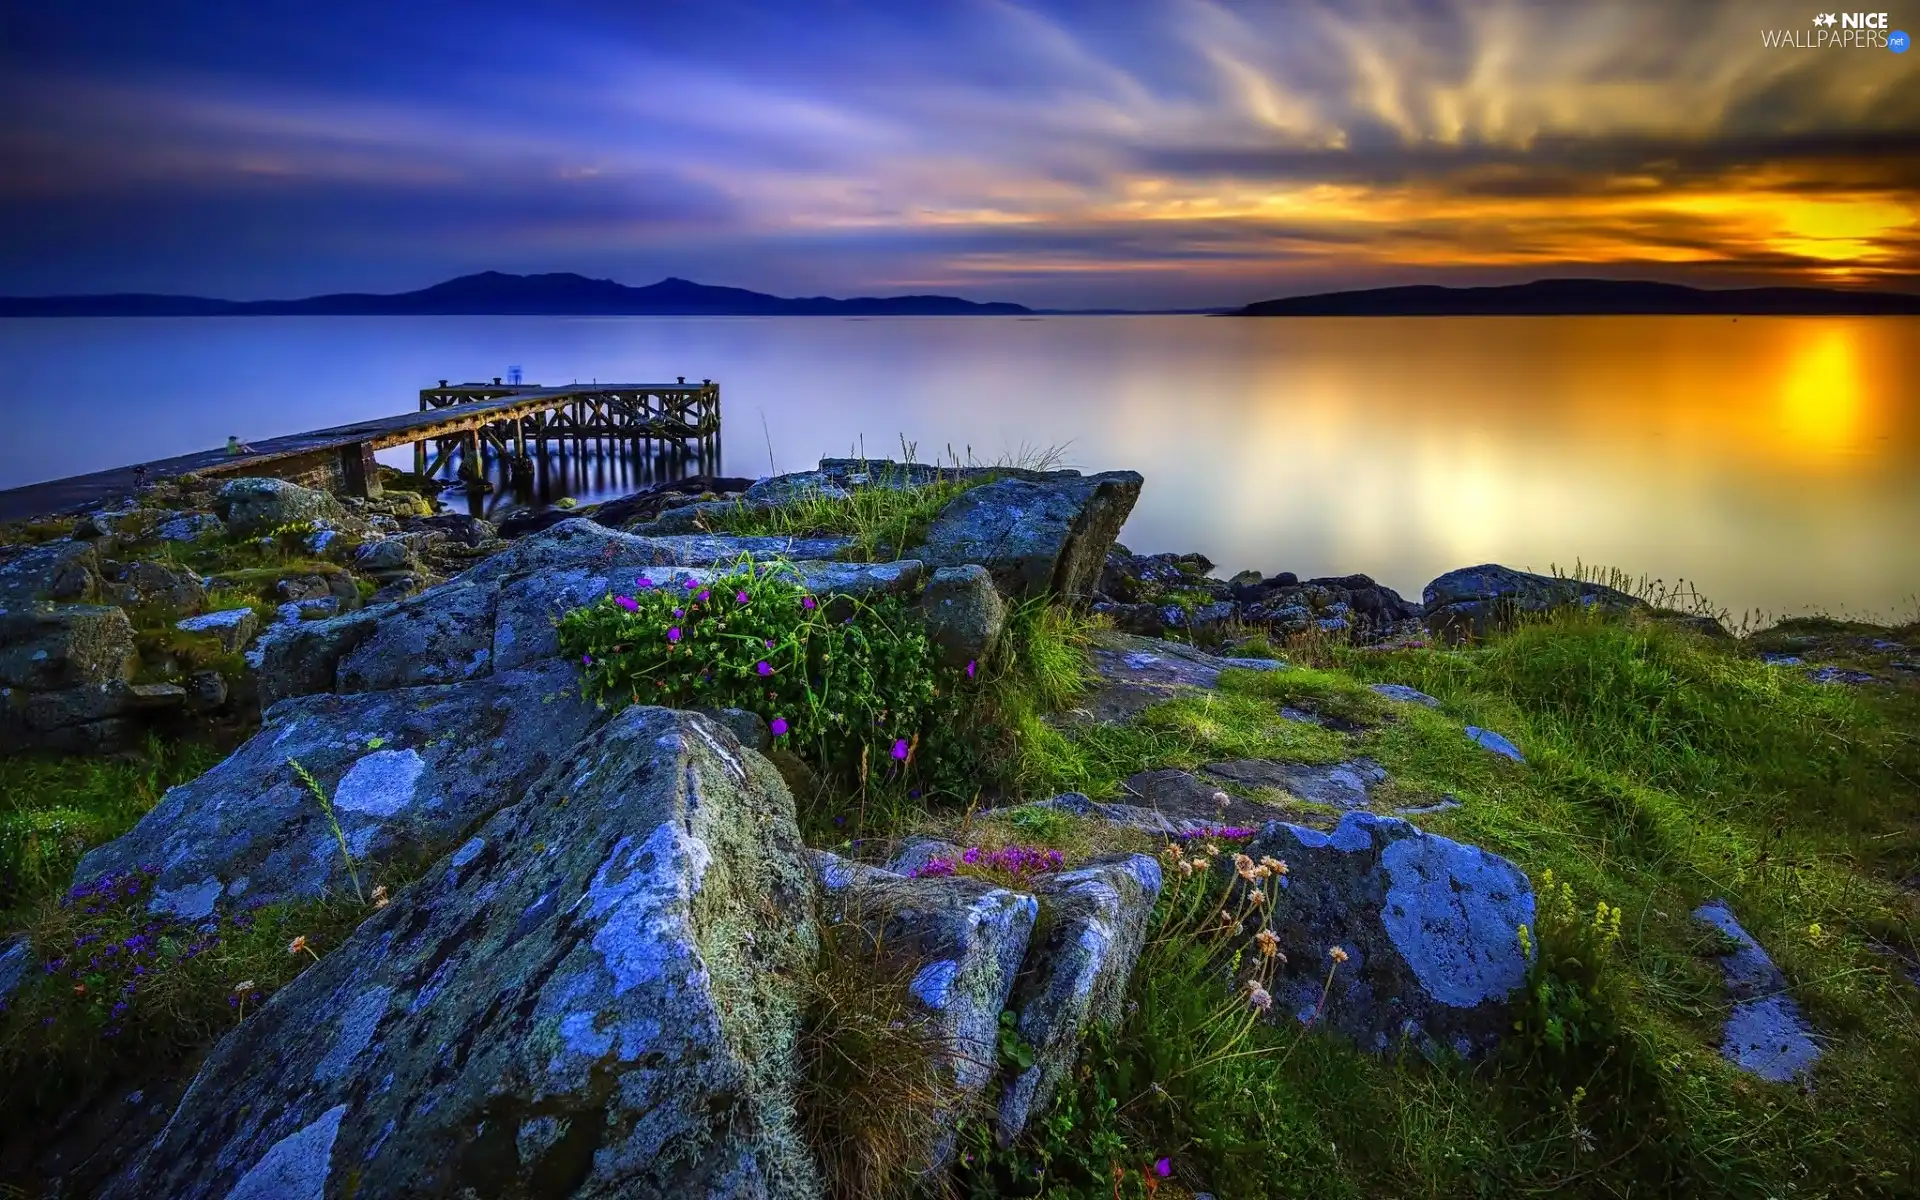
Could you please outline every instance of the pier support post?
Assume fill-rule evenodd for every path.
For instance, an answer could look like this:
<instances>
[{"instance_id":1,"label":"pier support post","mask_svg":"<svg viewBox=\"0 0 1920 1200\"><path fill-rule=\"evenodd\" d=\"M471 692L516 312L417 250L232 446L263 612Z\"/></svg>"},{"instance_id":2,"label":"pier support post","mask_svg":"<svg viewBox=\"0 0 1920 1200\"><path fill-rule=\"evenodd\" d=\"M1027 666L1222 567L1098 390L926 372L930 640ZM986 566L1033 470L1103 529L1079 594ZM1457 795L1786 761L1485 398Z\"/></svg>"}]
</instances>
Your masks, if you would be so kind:
<instances>
[{"instance_id":1,"label":"pier support post","mask_svg":"<svg viewBox=\"0 0 1920 1200\"><path fill-rule=\"evenodd\" d=\"M463 458L460 475L471 483L481 481L484 477L483 451L478 427L466 430L463 435L462 450Z\"/></svg>"},{"instance_id":2,"label":"pier support post","mask_svg":"<svg viewBox=\"0 0 1920 1200\"><path fill-rule=\"evenodd\" d=\"M379 498L383 493L373 449L371 443L361 442L342 446L339 452L344 489L349 495L365 498Z\"/></svg>"}]
</instances>

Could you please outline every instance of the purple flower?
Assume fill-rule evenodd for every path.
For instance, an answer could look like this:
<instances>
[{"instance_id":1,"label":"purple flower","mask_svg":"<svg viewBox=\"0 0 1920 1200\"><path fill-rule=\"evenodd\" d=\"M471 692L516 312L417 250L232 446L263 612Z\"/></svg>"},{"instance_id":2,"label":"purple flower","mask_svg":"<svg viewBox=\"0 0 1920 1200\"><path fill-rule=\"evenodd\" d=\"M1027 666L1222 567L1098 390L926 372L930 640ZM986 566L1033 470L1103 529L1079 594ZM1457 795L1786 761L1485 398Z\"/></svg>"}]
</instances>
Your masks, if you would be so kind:
<instances>
[{"instance_id":1,"label":"purple flower","mask_svg":"<svg viewBox=\"0 0 1920 1200\"><path fill-rule=\"evenodd\" d=\"M770 731L774 737L784 736L788 732L790 727L787 721L781 717L774 717L770 723Z\"/></svg>"},{"instance_id":2,"label":"purple flower","mask_svg":"<svg viewBox=\"0 0 1920 1200\"><path fill-rule=\"evenodd\" d=\"M965 674L970 679L974 679L976 672L976 660L969 660L965 668Z\"/></svg>"},{"instance_id":3,"label":"purple flower","mask_svg":"<svg viewBox=\"0 0 1920 1200\"><path fill-rule=\"evenodd\" d=\"M815 600L812 596L808 595L802 597L802 605L805 610L813 610L816 606Z\"/></svg>"},{"instance_id":4,"label":"purple flower","mask_svg":"<svg viewBox=\"0 0 1920 1200\"><path fill-rule=\"evenodd\" d=\"M680 608L676 608L672 610L675 618L682 618L685 614L684 609Z\"/></svg>"},{"instance_id":5,"label":"purple flower","mask_svg":"<svg viewBox=\"0 0 1920 1200\"><path fill-rule=\"evenodd\" d=\"M736 601L741 604L745 604L749 603L749 594L743 590L736 593Z\"/></svg>"},{"instance_id":6,"label":"purple flower","mask_svg":"<svg viewBox=\"0 0 1920 1200\"><path fill-rule=\"evenodd\" d=\"M683 583L686 590L691 591L699 587L699 581L694 578L689 578Z\"/></svg>"},{"instance_id":7,"label":"purple flower","mask_svg":"<svg viewBox=\"0 0 1920 1200\"><path fill-rule=\"evenodd\" d=\"M770 649L774 649L774 642L770 639L766 639L764 642L765 648Z\"/></svg>"},{"instance_id":8,"label":"purple flower","mask_svg":"<svg viewBox=\"0 0 1920 1200\"><path fill-rule=\"evenodd\" d=\"M697 593L696 600L706 601L709 597L710 593L708 589L703 589Z\"/></svg>"},{"instance_id":9,"label":"purple flower","mask_svg":"<svg viewBox=\"0 0 1920 1200\"><path fill-rule=\"evenodd\" d=\"M680 628L676 626L670 628L667 633L667 639L670 644L679 642L682 637L682 632Z\"/></svg>"},{"instance_id":10,"label":"purple flower","mask_svg":"<svg viewBox=\"0 0 1920 1200\"><path fill-rule=\"evenodd\" d=\"M759 676L764 677L770 676L774 673L772 667L764 660L758 663L756 667L756 671Z\"/></svg>"},{"instance_id":11,"label":"purple flower","mask_svg":"<svg viewBox=\"0 0 1920 1200\"><path fill-rule=\"evenodd\" d=\"M638 587L649 589L655 586L649 577L642 575L635 582Z\"/></svg>"},{"instance_id":12,"label":"purple flower","mask_svg":"<svg viewBox=\"0 0 1920 1200\"><path fill-rule=\"evenodd\" d=\"M583 654L583 666L592 666L592 659L590 654Z\"/></svg>"},{"instance_id":13,"label":"purple flower","mask_svg":"<svg viewBox=\"0 0 1920 1200\"><path fill-rule=\"evenodd\" d=\"M956 864L953 859L946 857L933 857L921 866L914 869L908 873L910 877L950 876L956 873Z\"/></svg>"},{"instance_id":14,"label":"purple flower","mask_svg":"<svg viewBox=\"0 0 1920 1200\"><path fill-rule=\"evenodd\" d=\"M629 596L615 596L615 603L628 612L635 612L639 606L637 602Z\"/></svg>"},{"instance_id":15,"label":"purple flower","mask_svg":"<svg viewBox=\"0 0 1920 1200\"><path fill-rule=\"evenodd\" d=\"M1171 1174L1171 1170L1170 1159L1163 1157L1154 1162L1154 1172L1161 1178L1168 1178Z\"/></svg>"},{"instance_id":16,"label":"purple flower","mask_svg":"<svg viewBox=\"0 0 1920 1200\"><path fill-rule=\"evenodd\" d=\"M897 761L904 761L908 757L909 751L908 742L904 739L896 739L891 752L893 758Z\"/></svg>"}]
</instances>

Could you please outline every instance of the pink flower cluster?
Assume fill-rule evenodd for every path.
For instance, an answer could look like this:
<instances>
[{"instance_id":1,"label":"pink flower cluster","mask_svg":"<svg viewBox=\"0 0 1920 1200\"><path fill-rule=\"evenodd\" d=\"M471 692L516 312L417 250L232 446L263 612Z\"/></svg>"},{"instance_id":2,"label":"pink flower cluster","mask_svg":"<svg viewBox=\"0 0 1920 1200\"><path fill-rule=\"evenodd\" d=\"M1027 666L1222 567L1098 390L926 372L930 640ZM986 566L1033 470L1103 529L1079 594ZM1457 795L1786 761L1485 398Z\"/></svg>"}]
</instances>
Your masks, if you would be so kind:
<instances>
[{"instance_id":1,"label":"pink flower cluster","mask_svg":"<svg viewBox=\"0 0 1920 1200\"><path fill-rule=\"evenodd\" d=\"M1016 845L992 850L984 850L977 846L968 848L956 858L942 856L929 859L925 864L909 872L909 877L949 876L956 873L960 865L989 869L1017 876L1037 874L1060 869L1065 859L1059 850Z\"/></svg>"}]
</instances>

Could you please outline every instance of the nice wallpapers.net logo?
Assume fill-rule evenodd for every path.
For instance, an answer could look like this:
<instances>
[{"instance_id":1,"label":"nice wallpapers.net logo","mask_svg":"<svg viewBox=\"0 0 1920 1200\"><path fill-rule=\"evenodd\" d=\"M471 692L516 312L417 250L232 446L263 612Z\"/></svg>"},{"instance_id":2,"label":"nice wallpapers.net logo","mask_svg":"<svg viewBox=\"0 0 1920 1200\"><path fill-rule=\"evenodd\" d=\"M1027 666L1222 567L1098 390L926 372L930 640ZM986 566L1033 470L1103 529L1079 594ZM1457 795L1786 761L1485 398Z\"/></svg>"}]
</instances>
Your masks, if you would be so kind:
<instances>
[{"instance_id":1,"label":"nice wallpapers.net logo","mask_svg":"<svg viewBox=\"0 0 1920 1200\"><path fill-rule=\"evenodd\" d=\"M1763 30L1763 45L1769 48L1818 49L1887 49L1897 54L1904 54L1910 46L1910 36L1904 31L1890 28L1889 14L1882 12L1820 12L1813 16L1809 28Z\"/></svg>"}]
</instances>

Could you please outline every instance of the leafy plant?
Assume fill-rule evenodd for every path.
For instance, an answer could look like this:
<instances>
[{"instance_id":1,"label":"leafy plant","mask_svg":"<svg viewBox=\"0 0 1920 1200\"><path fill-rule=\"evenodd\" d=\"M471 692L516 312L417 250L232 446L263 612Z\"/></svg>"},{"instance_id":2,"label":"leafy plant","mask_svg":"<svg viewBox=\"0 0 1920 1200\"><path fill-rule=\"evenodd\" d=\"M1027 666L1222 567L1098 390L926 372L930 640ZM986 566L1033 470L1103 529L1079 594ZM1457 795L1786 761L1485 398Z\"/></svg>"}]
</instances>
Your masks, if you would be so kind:
<instances>
[{"instance_id":1,"label":"leafy plant","mask_svg":"<svg viewBox=\"0 0 1920 1200\"><path fill-rule=\"evenodd\" d=\"M898 599L819 598L807 590L789 565L742 561L721 574L654 571L636 576L633 592L613 595L568 613L558 624L563 649L582 658L587 695L602 702L656 703L681 708L740 708L767 719L776 745L792 750L810 764L856 786L900 781L950 734L951 724L938 721L955 680L937 667L929 641Z\"/></svg>"},{"instance_id":2,"label":"leafy plant","mask_svg":"<svg viewBox=\"0 0 1920 1200\"><path fill-rule=\"evenodd\" d=\"M1523 1044L1547 1055L1568 1056L1592 1049L1614 1029L1613 1021L1606 1020L1604 985L1608 966L1620 936L1621 909L1601 900L1590 915L1579 912L1571 885L1556 881L1551 869L1543 871L1536 895L1536 927L1519 926L1515 935L1522 952L1532 960L1526 1003L1513 1025Z\"/></svg>"}]
</instances>

